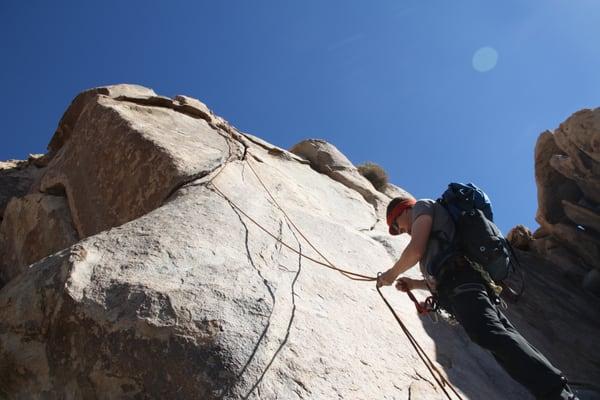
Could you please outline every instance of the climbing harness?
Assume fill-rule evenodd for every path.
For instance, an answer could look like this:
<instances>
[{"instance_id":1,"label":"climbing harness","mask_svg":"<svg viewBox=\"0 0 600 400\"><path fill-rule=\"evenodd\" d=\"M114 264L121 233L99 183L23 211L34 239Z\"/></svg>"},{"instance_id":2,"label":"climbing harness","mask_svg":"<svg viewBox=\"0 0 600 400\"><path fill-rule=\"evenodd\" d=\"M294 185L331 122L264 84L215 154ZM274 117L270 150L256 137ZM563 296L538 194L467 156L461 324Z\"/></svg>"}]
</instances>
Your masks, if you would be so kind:
<instances>
[{"instance_id":1,"label":"climbing harness","mask_svg":"<svg viewBox=\"0 0 600 400\"><path fill-rule=\"evenodd\" d=\"M249 220L264 232L285 247L296 254L313 262L318 265L337 271L346 277L352 280L373 282L378 280L378 277L374 277L354 272L337 267L326 257L321 253L295 224L271 193L246 155L243 160L249 167L269 197L281 212L289 223L306 242L325 262L320 261L312 257L306 255L300 252L288 244L264 227L248 214L224 193L219 189L215 183L216 179L224 169L227 164L226 162L221 168L207 183L220 195ZM382 299L396 320L411 344L433 377L436 382L448 399L452 398L446 387L450 389L459 400L463 399L454 387L440 371L422 348L402 321L381 291L378 285L376 289ZM409 297L414 303L420 315L437 309L433 297L429 297L424 303L419 303L411 292L407 291Z\"/></svg>"}]
</instances>

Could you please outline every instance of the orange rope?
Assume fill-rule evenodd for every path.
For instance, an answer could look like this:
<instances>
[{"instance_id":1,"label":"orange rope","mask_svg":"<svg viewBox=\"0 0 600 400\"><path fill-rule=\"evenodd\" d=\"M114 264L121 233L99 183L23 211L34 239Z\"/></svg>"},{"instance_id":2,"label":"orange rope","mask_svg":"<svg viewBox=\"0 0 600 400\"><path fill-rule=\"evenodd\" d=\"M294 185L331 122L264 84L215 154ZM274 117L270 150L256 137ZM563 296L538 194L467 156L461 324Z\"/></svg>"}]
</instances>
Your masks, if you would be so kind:
<instances>
[{"instance_id":1,"label":"orange rope","mask_svg":"<svg viewBox=\"0 0 600 400\"><path fill-rule=\"evenodd\" d=\"M336 266L323 255L311 242L295 224L289 216L276 200L248 159L244 159L261 185L278 208L284 215L287 220L316 253L326 261L326 263L315 259L300 252L288 244L264 227L242 209L218 188L214 182L219 174L223 171L224 167L213 177L208 182L214 189L219 194L242 214L268 235L288 249L297 254L317 264L341 273L349 279L361 281L375 281L379 278L361 274L343 269ZM459 400L463 399L453 386L439 370L428 356L402 321L382 293L377 285L377 290L382 299L398 323L411 344L437 383L448 399L452 398L444 386L448 386Z\"/></svg>"}]
</instances>

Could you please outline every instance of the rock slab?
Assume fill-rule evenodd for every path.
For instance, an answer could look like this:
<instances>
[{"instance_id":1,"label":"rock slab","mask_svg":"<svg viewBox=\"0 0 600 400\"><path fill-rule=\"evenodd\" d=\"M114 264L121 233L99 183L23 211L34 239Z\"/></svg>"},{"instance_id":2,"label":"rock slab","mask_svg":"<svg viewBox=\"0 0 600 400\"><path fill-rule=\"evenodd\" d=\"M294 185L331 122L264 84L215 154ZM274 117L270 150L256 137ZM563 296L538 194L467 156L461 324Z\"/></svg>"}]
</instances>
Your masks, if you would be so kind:
<instances>
[{"instance_id":1,"label":"rock slab","mask_svg":"<svg viewBox=\"0 0 600 400\"><path fill-rule=\"evenodd\" d=\"M373 284L352 281L301 256L321 259L305 237L338 266L371 276L392 266L409 239L387 235L379 210L365 196L364 187L315 170L311 161L237 130L193 98L157 96L145 87L132 94L129 86L92 89L62 121L69 121L51 149L52 157L38 183L43 193L25 195L11 202L11 215L26 215L1 228L13 232L29 232L35 224L24 223L33 214L50 220L51 210L44 202L55 201L71 215L77 242L18 271L0 290L0 389L6 398L83 399L143 398L214 399L439 399L443 396L378 296ZM391 288L384 291L408 328L466 399L529 399L529 395L500 370L493 358L471 343L459 328L419 318L409 300ZM513 310L521 331L550 357L560 361L568 375L600 381L593 357L598 351L598 325L589 316L596 304L578 318L577 310L567 306L568 324L557 326L557 314L540 314L540 318L528 318L540 303L563 311L556 303L563 301L549 292L536 290L535 300ZM14 239L6 257L23 261ZM385 204L391 197L377 192L378 203ZM572 343L567 353L562 346L567 339ZM398 193L403 189L393 186L387 192ZM543 287L544 273L535 276ZM353 171L350 163L343 172Z\"/></svg>"}]
</instances>

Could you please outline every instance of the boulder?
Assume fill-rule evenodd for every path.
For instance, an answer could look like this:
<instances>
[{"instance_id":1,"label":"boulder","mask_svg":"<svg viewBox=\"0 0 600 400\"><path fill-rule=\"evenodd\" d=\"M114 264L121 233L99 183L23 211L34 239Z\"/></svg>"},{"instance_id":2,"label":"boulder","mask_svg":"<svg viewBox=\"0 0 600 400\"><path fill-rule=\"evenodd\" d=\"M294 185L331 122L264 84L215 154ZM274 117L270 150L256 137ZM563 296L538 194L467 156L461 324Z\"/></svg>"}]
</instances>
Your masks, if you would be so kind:
<instances>
[{"instance_id":1,"label":"boulder","mask_svg":"<svg viewBox=\"0 0 600 400\"><path fill-rule=\"evenodd\" d=\"M213 170L229 156L228 142L217 129L210 126L206 120L184 114L167 107L143 105L124 100L115 100L112 96L129 90L129 85L119 91L120 86L113 86L106 96L101 88L96 92L87 92L77 97L62 119L68 121L77 120L73 126L65 123L69 128L69 139L65 142L64 129L57 133L60 137L50 143L63 143L50 162L40 184L40 190L44 192L60 190L65 192L79 237L83 238L139 217L160 206L178 187Z\"/></svg>"},{"instance_id":2,"label":"boulder","mask_svg":"<svg viewBox=\"0 0 600 400\"><path fill-rule=\"evenodd\" d=\"M151 89L139 85L123 84L117 85L99 87L87 90L81 93L74 99L61 119L58 125L57 129L48 146L49 153L53 155L68 141L77 122L85 107L98 95L102 95L114 98L125 95L140 97L145 97L156 96L156 93Z\"/></svg>"},{"instance_id":3,"label":"boulder","mask_svg":"<svg viewBox=\"0 0 600 400\"><path fill-rule=\"evenodd\" d=\"M309 161L312 168L321 173L326 175L335 170L352 170L355 168L348 158L333 145L323 140L317 139L308 139L300 142L293 146L290 151Z\"/></svg>"},{"instance_id":4,"label":"boulder","mask_svg":"<svg viewBox=\"0 0 600 400\"><path fill-rule=\"evenodd\" d=\"M333 145L323 140L315 139L309 139L300 142L293 146L289 151L309 161L312 168L319 172L324 174L352 189L357 191L363 196L366 201L374 207L379 217L385 216L385 208L390 199L382 193L376 190L368 180L358 172L357 168Z\"/></svg>"},{"instance_id":5,"label":"boulder","mask_svg":"<svg viewBox=\"0 0 600 400\"><path fill-rule=\"evenodd\" d=\"M535 159L536 181L538 189L538 210L535 218L542 228L541 232L536 232L535 237L550 235L574 254L573 264L578 264L581 259L590 267L600 268L600 203L600 155L599 151L600 139L600 107L592 110L587 109L576 112L565 121L552 133L547 131L541 134L536 144ZM534 248L541 249L544 245L538 245Z\"/></svg>"}]
</instances>

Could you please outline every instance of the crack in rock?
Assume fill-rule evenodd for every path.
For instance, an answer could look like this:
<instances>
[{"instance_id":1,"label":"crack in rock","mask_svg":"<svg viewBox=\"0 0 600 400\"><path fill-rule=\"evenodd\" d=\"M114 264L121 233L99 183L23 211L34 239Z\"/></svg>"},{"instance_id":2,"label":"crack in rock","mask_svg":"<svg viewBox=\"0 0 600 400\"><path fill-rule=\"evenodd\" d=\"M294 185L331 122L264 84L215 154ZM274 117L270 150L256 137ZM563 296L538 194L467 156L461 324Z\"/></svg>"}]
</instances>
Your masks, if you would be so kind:
<instances>
[{"instance_id":1,"label":"crack in rock","mask_svg":"<svg viewBox=\"0 0 600 400\"><path fill-rule=\"evenodd\" d=\"M239 382L244 374L247 370L257 354L260 347L268 332L271 323L271 319L275 307L276 299L272 288L270 284L255 264L249 248L249 230L235 207L230 201L226 199L232 209L237 216L245 231L245 247L249 263L257 273L263 283L267 289L272 300L272 306L268 315L267 322L247 361L235 378L235 381L230 384L219 398L222 398L230 392L235 384Z\"/></svg>"},{"instance_id":2,"label":"crack in rock","mask_svg":"<svg viewBox=\"0 0 600 400\"><path fill-rule=\"evenodd\" d=\"M295 318L296 307L295 296L295 285L302 268L302 246L296 234L288 221L285 222L293 235L299 247L298 262L298 269L291 284L290 292L291 290L292 311L286 329L286 333L273 355L271 359L264 369L263 372L256 382L244 398L244 399L248 399L249 397L262 381L264 377L287 342L289 338L293 322Z\"/></svg>"}]
</instances>

